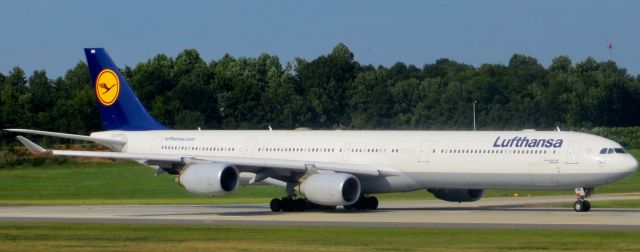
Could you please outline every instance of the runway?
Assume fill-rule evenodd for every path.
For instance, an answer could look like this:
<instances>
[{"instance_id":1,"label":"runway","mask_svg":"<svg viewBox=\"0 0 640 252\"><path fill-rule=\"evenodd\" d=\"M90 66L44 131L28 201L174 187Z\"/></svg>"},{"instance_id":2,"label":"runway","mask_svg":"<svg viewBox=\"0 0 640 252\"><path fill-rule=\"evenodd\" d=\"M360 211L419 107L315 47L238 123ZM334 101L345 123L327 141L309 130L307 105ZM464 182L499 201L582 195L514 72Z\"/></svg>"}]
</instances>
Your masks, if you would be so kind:
<instances>
[{"instance_id":1,"label":"runway","mask_svg":"<svg viewBox=\"0 0 640 252\"><path fill-rule=\"evenodd\" d=\"M377 211L345 211L340 208L334 211L324 211L272 213L266 204L216 205L112 205L78 206L0 206L0 222L60 222L77 223L188 224L251 225L320 226L381 227L427 227L450 228L522 228L545 229L600 229L623 230L640 230L640 209L604 209L596 207L598 200L640 199L640 194L621 194L619 195L597 195L591 198L593 208L590 213L576 213L570 207L564 208L550 207L554 203L571 203L575 200L570 196L535 197L529 198L489 198L466 204L452 203L434 200L416 201L382 201Z\"/></svg>"}]
</instances>

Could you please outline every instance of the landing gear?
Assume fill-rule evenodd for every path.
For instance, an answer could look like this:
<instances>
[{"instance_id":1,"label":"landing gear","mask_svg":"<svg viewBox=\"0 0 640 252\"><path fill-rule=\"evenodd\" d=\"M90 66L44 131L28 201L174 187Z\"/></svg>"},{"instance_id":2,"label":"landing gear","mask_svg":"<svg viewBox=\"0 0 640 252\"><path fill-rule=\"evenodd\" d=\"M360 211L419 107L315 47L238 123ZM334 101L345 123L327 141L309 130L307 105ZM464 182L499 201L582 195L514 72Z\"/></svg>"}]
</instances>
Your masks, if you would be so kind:
<instances>
[{"instance_id":1,"label":"landing gear","mask_svg":"<svg viewBox=\"0 0 640 252\"><path fill-rule=\"evenodd\" d=\"M285 197L283 198L276 198L272 199L270 203L270 207L273 212L277 212L282 211L286 212L299 211L303 211L307 209L309 207L307 206L308 202L303 198L299 198L295 199L291 197Z\"/></svg>"},{"instance_id":2,"label":"landing gear","mask_svg":"<svg viewBox=\"0 0 640 252\"><path fill-rule=\"evenodd\" d=\"M589 201L585 200L581 201L579 200L575 202L574 203L573 207L576 212L587 212L590 210L591 206Z\"/></svg>"},{"instance_id":3,"label":"landing gear","mask_svg":"<svg viewBox=\"0 0 640 252\"><path fill-rule=\"evenodd\" d=\"M296 211L299 212L307 210L335 210L337 206L329 206L319 205L311 202L304 198L299 198L286 197L282 198L275 198L271 200L270 205L270 209L274 212L281 212L279 211L288 212L292 212Z\"/></svg>"},{"instance_id":4,"label":"landing gear","mask_svg":"<svg viewBox=\"0 0 640 252\"><path fill-rule=\"evenodd\" d=\"M270 207L273 212L278 212L282 210L282 200L278 198L273 198L270 203Z\"/></svg>"},{"instance_id":5,"label":"landing gear","mask_svg":"<svg viewBox=\"0 0 640 252\"><path fill-rule=\"evenodd\" d=\"M595 188L576 188L575 190L577 201L574 202L573 207L576 212L586 212L590 211L591 207L591 206L590 202L585 199L589 197L593 194Z\"/></svg>"},{"instance_id":6,"label":"landing gear","mask_svg":"<svg viewBox=\"0 0 640 252\"><path fill-rule=\"evenodd\" d=\"M377 209L379 203L378 199L374 196L367 196L361 195L356 202L350 205L347 205L343 206L345 210L350 210L354 209L359 210L373 210Z\"/></svg>"},{"instance_id":7,"label":"landing gear","mask_svg":"<svg viewBox=\"0 0 640 252\"><path fill-rule=\"evenodd\" d=\"M329 206L319 205L309 201L305 198L295 198L291 197L275 198L270 201L270 209L274 212L290 212L310 210L317 210L326 211L335 210L337 206ZM344 210L373 210L377 209L379 203L377 198L374 196L367 196L361 195L357 201L353 204L344 206Z\"/></svg>"}]
</instances>

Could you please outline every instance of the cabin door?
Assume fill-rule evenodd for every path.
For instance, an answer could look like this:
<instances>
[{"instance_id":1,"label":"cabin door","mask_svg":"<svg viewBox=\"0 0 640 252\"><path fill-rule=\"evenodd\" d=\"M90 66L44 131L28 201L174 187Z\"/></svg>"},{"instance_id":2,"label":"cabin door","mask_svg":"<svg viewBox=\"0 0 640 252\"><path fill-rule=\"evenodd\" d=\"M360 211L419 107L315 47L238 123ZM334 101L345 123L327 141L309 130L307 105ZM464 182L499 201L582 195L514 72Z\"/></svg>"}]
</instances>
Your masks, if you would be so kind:
<instances>
[{"instance_id":1,"label":"cabin door","mask_svg":"<svg viewBox=\"0 0 640 252\"><path fill-rule=\"evenodd\" d=\"M567 150L566 157L566 164L578 164L579 160L579 154L580 146L580 142L570 142Z\"/></svg>"},{"instance_id":2,"label":"cabin door","mask_svg":"<svg viewBox=\"0 0 640 252\"><path fill-rule=\"evenodd\" d=\"M161 148L163 141L162 142L163 138L161 137L155 137L151 146L151 150L155 152L159 152L161 149Z\"/></svg>"},{"instance_id":3,"label":"cabin door","mask_svg":"<svg viewBox=\"0 0 640 252\"><path fill-rule=\"evenodd\" d=\"M247 157L252 157L256 148L256 140L254 139L252 139L247 141L244 150L244 156Z\"/></svg>"},{"instance_id":4,"label":"cabin door","mask_svg":"<svg viewBox=\"0 0 640 252\"><path fill-rule=\"evenodd\" d=\"M418 163L419 162L429 162L429 154L431 151L431 142L427 141L423 141L421 144L419 151Z\"/></svg>"},{"instance_id":5,"label":"cabin door","mask_svg":"<svg viewBox=\"0 0 640 252\"><path fill-rule=\"evenodd\" d=\"M347 144L344 144L342 149L344 152L343 157L343 161L349 161L349 154L351 150L351 148L350 150L351 144L349 143L345 143Z\"/></svg>"}]
</instances>

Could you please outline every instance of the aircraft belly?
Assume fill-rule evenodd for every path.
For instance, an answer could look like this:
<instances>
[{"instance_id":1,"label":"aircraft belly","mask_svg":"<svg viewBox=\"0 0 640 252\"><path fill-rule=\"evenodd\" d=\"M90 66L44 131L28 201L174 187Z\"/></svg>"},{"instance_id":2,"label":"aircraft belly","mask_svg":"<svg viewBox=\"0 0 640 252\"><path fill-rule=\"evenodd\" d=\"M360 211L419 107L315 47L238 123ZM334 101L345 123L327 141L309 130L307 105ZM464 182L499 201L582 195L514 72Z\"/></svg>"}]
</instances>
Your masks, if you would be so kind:
<instances>
[{"instance_id":1,"label":"aircraft belly","mask_svg":"<svg viewBox=\"0 0 640 252\"><path fill-rule=\"evenodd\" d=\"M483 189L568 189L580 187L591 187L612 182L625 176L617 173L600 173L546 174L540 173L536 174L518 173L479 173L457 172L446 173L436 172L418 172L416 173L409 173L406 175L417 181L425 188L446 188ZM555 181L557 182L548 184L532 182L534 181Z\"/></svg>"}]
</instances>

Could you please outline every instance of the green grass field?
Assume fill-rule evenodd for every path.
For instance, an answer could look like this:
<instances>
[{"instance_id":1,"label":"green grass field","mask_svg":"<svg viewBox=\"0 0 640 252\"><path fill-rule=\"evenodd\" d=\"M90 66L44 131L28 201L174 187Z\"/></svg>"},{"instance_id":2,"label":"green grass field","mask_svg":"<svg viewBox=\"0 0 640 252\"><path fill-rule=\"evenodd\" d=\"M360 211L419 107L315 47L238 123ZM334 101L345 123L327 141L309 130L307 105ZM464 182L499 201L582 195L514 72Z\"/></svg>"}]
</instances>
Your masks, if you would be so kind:
<instances>
[{"instance_id":1,"label":"green grass field","mask_svg":"<svg viewBox=\"0 0 640 252\"><path fill-rule=\"evenodd\" d=\"M534 251L640 251L640 233L620 231L540 230L499 230L404 228L376 228L322 227L260 227L203 225L199 226L176 225L80 224L0 223L0 250L5 251L192 251L200 250L209 251L245 251L249 250L272 251L416 251Z\"/></svg>"},{"instance_id":2,"label":"green grass field","mask_svg":"<svg viewBox=\"0 0 640 252\"><path fill-rule=\"evenodd\" d=\"M166 175L154 176L154 170L132 162L106 162L73 162L61 165L48 163L37 167L23 166L0 169L0 204L8 205L59 204L213 204L236 203L265 203L274 197L280 197L284 195L284 190L278 187L262 185L254 186L243 186L236 192L228 195L216 197L203 197L189 193L175 183L174 176ZM640 192L640 171L614 183L596 188L596 193L611 193ZM544 191L520 190L487 190L484 197L511 197L517 192L521 197L547 195L573 195L573 190ZM382 200L407 200L434 199L432 195L424 190L415 192L382 194L376 195ZM631 151L637 158L640 154L640 150Z\"/></svg>"}]
</instances>

